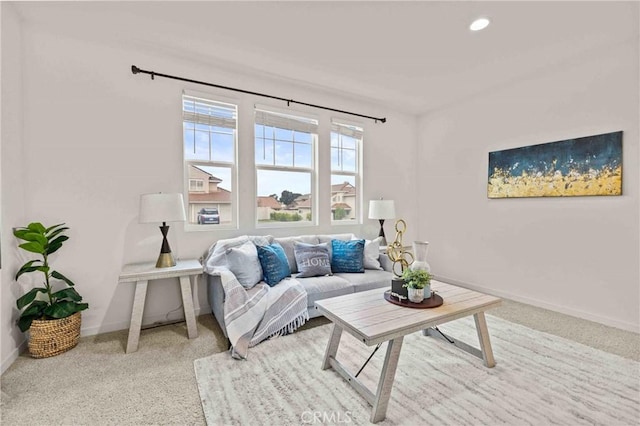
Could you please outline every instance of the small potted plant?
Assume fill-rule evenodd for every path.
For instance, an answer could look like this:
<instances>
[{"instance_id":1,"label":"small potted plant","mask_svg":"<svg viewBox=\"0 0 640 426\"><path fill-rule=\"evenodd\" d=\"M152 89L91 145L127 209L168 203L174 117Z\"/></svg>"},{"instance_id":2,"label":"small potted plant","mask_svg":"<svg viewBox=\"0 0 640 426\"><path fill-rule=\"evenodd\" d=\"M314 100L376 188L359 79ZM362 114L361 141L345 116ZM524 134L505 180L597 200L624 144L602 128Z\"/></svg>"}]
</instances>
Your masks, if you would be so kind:
<instances>
[{"instance_id":1,"label":"small potted plant","mask_svg":"<svg viewBox=\"0 0 640 426\"><path fill-rule=\"evenodd\" d=\"M403 273L402 277L405 282L402 286L408 288L408 297L411 302L417 303L421 303L424 298L431 298L431 293L430 284L432 276L428 271L419 269L406 269Z\"/></svg>"},{"instance_id":2,"label":"small potted plant","mask_svg":"<svg viewBox=\"0 0 640 426\"><path fill-rule=\"evenodd\" d=\"M49 264L49 256L59 250L68 237L62 234L69 228L61 224L55 225L48 228L37 222L29 224L26 228L16 228L13 235L24 242L18 246L28 252L40 255L41 259L30 260L19 269L15 276L16 282L23 274L36 272L43 275L43 286L35 287L17 299L17 307L21 314L17 322L20 330L24 332L30 329L29 349L32 356L38 358L53 356L73 348L78 342L81 322L80 311L87 309L89 304L82 303L82 297L75 289L72 281L57 271L53 270Z\"/></svg>"}]
</instances>

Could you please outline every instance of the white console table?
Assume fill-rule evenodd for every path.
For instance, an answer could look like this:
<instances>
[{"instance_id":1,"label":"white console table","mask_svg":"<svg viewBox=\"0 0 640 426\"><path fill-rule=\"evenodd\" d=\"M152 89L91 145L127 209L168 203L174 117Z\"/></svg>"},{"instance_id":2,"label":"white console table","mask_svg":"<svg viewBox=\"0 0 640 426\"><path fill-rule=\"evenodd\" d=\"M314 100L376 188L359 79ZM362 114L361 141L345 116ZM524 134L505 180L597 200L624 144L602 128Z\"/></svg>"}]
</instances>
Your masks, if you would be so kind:
<instances>
[{"instance_id":1,"label":"white console table","mask_svg":"<svg viewBox=\"0 0 640 426\"><path fill-rule=\"evenodd\" d=\"M135 293L128 339L126 353L134 352L138 349L138 345L147 290L148 281L171 278L179 278L182 298L189 339L197 337L197 328L191 288L191 277L195 277L193 282L197 282L197 276L203 273L203 268L197 259L177 260L175 267L156 268L155 262L126 264L123 268L118 281L122 283L131 282L136 282Z\"/></svg>"}]
</instances>

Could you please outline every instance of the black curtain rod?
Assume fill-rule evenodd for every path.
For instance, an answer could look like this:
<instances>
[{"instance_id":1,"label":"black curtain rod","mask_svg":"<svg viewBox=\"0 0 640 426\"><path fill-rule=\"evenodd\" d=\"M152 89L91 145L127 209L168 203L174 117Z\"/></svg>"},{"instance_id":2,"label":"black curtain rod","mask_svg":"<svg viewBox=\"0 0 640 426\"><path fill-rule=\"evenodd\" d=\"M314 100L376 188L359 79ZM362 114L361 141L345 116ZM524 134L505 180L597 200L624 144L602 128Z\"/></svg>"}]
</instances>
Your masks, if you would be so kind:
<instances>
[{"instance_id":1,"label":"black curtain rod","mask_svg":"<svg viewBox=\"0 0 640 426\"><path fill-rule=\"evenodd\" d=\"M177 80L204 85L217 88L234 91L242 93L264 97L279 100L286 102L288 107L292 103L336 112L356 116L373 120L377 123L379 121L383 123L386 123L386 118L380 118L332 108L293 100L261 93L226 86L190 79L144 70L132 64L131 69L133 74L143 73L150 75L152 80L157 76Z\"/></svg>"}]
</instances>

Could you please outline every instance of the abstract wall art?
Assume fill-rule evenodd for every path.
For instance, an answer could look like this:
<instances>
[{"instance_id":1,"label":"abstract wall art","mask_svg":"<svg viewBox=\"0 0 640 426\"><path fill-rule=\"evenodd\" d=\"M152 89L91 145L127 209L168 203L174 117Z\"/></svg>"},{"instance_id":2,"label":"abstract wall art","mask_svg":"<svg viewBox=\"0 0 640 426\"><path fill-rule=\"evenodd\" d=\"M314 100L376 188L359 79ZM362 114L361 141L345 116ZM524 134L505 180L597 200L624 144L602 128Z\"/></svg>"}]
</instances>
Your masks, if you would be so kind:
<instances>
[{"instance_id":1,"label":"abstract wall art","mask_svg":"<svg viewBox=\"0 0 640 426\"><path fill-rule=\"evenodd\" d=\"M489 160L487 193L489 198L546 197L613 195L622 195L622 131L603 134L492 152L489 153Z\"/></svg>"}]
</instances>

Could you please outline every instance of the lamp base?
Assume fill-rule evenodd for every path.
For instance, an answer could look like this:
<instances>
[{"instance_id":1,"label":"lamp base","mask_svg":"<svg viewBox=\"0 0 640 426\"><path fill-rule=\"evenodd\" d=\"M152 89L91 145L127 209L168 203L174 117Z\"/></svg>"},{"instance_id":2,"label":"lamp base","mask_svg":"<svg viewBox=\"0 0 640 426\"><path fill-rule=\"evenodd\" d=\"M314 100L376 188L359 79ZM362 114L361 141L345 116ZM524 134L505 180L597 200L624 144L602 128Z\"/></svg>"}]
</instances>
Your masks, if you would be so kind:
<instances>
[{"instance_id":1,"label":"lamp base","mask_svg":"<svg viewBox=\"0 0 640 426\"><path fill-rule=\"evenodd\" d=\"M160 253L159 257L156 264L156 268L163 268L176 266L176 263L172 253L168 252L170 253Z\"/></svg>"}]
</instances>

